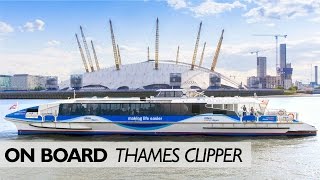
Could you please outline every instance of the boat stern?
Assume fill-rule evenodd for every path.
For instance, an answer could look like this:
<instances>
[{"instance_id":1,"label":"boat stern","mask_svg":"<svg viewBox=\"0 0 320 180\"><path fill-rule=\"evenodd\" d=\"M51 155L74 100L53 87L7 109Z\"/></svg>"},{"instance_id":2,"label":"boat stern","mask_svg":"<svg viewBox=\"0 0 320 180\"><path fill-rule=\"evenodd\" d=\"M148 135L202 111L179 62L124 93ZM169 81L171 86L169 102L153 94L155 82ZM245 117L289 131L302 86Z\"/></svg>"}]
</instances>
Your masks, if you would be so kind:
<instances>
[{"instance_id":1,"label":"boat stern","mask_svg":"<svg viewBox=\"0 0 320 180\"><path fill-rule=\"evenodd\" d=\"M315 136L317 135L317 131L316 127L306 123L299 123L299 124L293 127L291 127L287 133L287 135L288 135L292 136L290 135L303 136Z\"/></svg>"}]
</instances>

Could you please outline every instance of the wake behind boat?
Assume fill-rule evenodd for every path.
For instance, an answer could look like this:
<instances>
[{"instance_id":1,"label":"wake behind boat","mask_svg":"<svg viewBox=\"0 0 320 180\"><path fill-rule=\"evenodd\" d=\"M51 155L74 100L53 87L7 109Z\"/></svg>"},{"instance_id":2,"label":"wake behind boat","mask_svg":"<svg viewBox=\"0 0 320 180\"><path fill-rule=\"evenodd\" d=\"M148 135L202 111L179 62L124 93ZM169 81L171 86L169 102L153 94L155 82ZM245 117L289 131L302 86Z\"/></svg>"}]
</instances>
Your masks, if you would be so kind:
<instances>
[{"instance_id":1,"label":"wake behind boat","mask_svg":"<svg viewBox=\"0 0 320 180\"><path fill-rule=\"evenodd\" d=\"M159 94L155 97L145 98L138 98L134 97L130 98L86 98L72 99L55 102L20 110L5 116L5 119L14 123L18 130L18 134L65 134L88 135L116 134L137 135L207 135L230 136L254 136L285 135L289 136L294 135L316 135L317 131L315 127L305 123L298 121L298 113L292 112L288 112L284 109L274 110L267 109L268 101L250 97L208 97L196 91L191 91L171 89L172 90L159 90Z\"/></svg>"}]
</instances>

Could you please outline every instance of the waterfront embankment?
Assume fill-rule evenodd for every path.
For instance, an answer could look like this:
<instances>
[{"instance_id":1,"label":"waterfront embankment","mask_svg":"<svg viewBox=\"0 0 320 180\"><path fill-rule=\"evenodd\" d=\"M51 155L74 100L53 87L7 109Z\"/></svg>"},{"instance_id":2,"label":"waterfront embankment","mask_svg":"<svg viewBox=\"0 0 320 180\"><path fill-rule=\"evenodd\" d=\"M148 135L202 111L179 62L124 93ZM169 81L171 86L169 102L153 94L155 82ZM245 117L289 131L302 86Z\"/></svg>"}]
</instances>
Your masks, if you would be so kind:
<instances>
[{"instance_id":1,"label":"waterfront embankment","mask_svg":"<svg viewBox=\"0 0 320 180\"><path fill-rule=\"evenodd\" d=\"M12 91L0 92L0 99L63 99L74 98L74 92L77 98L90 97L130 97L145 97L156 96L158 92L154 90L114 90L84 91L80 90L75 92L71 91ZM204 93L207 96L223 97L228 96L254 96L255 93L258 96L283 95L284 95L284 90L258 90L260 89L255 90L235 89L217 89L215 90L205 90Z\"/></svg>"}]
</instances>

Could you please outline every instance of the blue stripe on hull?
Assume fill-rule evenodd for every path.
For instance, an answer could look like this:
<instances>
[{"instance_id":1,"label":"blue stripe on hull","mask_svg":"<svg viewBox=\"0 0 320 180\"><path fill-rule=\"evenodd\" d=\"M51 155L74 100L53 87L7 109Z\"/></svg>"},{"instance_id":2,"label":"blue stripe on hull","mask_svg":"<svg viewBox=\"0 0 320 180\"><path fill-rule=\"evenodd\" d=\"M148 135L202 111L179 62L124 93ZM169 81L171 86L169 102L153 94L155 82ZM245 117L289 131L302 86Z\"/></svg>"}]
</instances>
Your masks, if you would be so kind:
<instances>
[{"instance_id":1,"label":"blue stripe on hull","mask_svg":"<svg viewBox=\"0 0 320 180\"><path fill-rule=\"evenodd\" d=\"M152 136L176 136L191 135L195 135L216 136L315 136L317 132L311 131L302 132L278 133L239 133L225 132L221 133L215 132L217 133L203 132L204 133L198 132L123 132L101 131L62 131L64 130L58 131L53 131L33 130L18 130L18 134L21 135L26 135L47 134L53 134L74 135L131 135Z\"/></svg>"}]
</instances>

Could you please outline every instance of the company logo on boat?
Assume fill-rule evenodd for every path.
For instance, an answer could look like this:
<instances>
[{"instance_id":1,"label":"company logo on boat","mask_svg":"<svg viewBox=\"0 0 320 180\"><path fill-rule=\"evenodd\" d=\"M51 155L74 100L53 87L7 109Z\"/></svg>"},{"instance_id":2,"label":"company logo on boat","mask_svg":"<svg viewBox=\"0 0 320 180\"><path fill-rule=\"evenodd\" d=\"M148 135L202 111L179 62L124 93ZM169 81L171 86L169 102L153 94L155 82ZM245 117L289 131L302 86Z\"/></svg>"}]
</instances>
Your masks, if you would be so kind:
<instances>
[{"instance_id":1,"label":"company logo on boat","mask_svg":"<svg viewBox=\"0 0 320 180\"><path fill-rule=\"evenodd\" d=\"M162 117L158 116L150 116L152 117L144 116L132 116L128 117L128 120L133 121L141 121L156 120L162 120Z\"/></svg>"},{"instance_id":2,"label":"company logo on boat","mask_svg":"<svg viewBox=\"0 0 320 180\"><path fill-rule=\"evenodd\" d=\"M204 121L220 121L217 119L212 118L214 117L204 117Z\"/></svg>"},{"instance_id":3,"label":"company logo on boat","mask_svg":"<svg viewBox=\"0 0 320 180\"><path fill-rule=\"evenodd\" d=\"M38 112L27 112L25 116L27 118L38 118Z\"/></svg>"}]
</instances>

